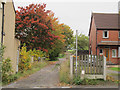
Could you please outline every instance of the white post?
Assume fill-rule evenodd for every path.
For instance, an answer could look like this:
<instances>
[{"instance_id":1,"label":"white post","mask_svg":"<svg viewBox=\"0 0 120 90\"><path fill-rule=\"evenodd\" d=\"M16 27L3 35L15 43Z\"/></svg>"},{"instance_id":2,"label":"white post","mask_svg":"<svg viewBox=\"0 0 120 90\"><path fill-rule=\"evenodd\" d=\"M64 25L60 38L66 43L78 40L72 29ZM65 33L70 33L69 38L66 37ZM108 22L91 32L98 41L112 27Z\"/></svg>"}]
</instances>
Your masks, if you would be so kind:
<instances>
[{"instance_id":1,"label":"white post","mask_svg":"<svg viewBox=\"0 0 120 90\"><path fill-rule=\"evenodd\" d=\"M76 30L76 76L77 74L77 34L78 30Z\"/></svg>"},{"instance_id":2,"label":"white post","mask_svg":"<svg viewBox=\"0 0 120 90\"><path fill-rule=\"evenodd\" d=\"M19 60L19 48L17 51L17 68L16 72L18 72L18 68Z\"/></svg>"},{"instance_id":3,"label":"white post","mask_svg":"<svg viewBox=\"0 0 120 90\"><path fill-rule=\"evenodd\" d=\"M106 57L104 55L104 71L103 72L105 82L106 80Z\"/></svg>"},{"instance_id":4,"label":"white post","mask_svg":"<svg viewBox=\"0 0 120 90\"><path fill-rule=\"evenodd\" d=\"M74 69L73 64L74 66L73 61L73 56L70 56L70 78L73 79L73 67Z\"/></svg>"}]
</instances>

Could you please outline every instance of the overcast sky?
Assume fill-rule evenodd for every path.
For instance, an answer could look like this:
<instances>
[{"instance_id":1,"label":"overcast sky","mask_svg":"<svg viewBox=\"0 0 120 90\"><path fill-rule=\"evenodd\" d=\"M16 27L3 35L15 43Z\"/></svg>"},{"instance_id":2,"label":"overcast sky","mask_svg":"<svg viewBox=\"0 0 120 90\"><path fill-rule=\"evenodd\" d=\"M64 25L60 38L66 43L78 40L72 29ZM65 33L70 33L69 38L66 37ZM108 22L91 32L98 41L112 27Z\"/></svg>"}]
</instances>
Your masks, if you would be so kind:
<instances>
[{"instance_id":1,"label":"overcast sky","mask_svg":"<svg viewBox=\"0 0 120 90\"><path fill-rule=\"evenodd\" d=\"M63 23L69 26L74 30L74 34L75 34L75 30L78 30L79 33L84 33L82 34L88 35L90 23L91 16L92 12L95 13L118 13L118 0L95 0L97 1L93 0L21 0L17 1L19 0L14 0L15 8L17 9L18 6L25 6L30 4L31 3L43 3L47 4L46 6L46 10L51 10L55 13L55 17L59 17L58 18L61 24L62 23Z\"/></svg>"}]
</instances>

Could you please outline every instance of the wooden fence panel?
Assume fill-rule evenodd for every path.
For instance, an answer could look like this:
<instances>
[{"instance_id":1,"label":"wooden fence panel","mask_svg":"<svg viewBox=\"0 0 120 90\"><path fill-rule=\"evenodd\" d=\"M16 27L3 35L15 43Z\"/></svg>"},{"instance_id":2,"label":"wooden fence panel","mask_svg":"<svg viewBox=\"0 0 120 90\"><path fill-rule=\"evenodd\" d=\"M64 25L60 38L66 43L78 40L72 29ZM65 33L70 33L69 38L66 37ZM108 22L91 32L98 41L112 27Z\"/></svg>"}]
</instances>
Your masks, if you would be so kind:
<instances>
[{"instance_id":1,"label":"wooden fence panel","mask_svg":"<svg viewBox=\"0 0 120 90\"><path fill-rule=\"evenodd\" d=\"M85 74L90 75L95 75L93 76L94 78L99 77L103 77L104 74L104 80L106 76L105 72L106 74L106 64L105 66L106 62L105 60L107 59L102 56L98 56L86 55L80 55L78 59L77 70L77 74L75 75L79 74L80 75L83 69L85 73ZM76 73L75 71L76 67L76 59L74 56L73 61L73 72Z\"/></svg>"}]
</instances>

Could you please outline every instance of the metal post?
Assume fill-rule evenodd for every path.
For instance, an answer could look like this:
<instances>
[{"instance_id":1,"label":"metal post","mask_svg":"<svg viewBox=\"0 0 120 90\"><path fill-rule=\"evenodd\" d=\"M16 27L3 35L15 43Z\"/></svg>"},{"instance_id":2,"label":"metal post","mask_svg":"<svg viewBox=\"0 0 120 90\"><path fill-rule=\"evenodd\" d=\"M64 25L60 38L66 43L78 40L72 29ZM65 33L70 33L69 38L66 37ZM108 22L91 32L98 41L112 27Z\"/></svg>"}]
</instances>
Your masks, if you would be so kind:
<instances>
[{"instance_id":1,"label":"metal post","mask_svg":"<svg viewBox=\"0 0 120 90\"><path fill-rule=\"evenodd\" d=\"M17 55L17 68L16 72L18 72L18 68L19 62L19 48L18 46Z\"/></svg>"},{"instance_id":2,"label":"metal post","mask_svg":"<svg viewBox=\"0 0 120 90\"><path fill-rule=\"evenodd\" d=\"M104 59L104 67L103 65L104 69L103 74L104 75L104 79L106 82L106 58L105 55L103 61Z\"/></svg>"},{"instance_id":3,"label":"metal post","mask_svg":"<svg viewBox=\"0 0 120 90\"><path fill-rule=\"evenodd\" d=\"M74 67L73 56L70 56L70 78L73 79L73 71Z\"/></svg>"},{"instance_id":4,"label":"metal post","mask_svg":"<svg viewBox=\"0 0 120 90\"><path fill-rule=\"evenodd\" d=\"M76 30L76 77L77 75L77 36L78 30Z\"/></svg>"}]
</instances>

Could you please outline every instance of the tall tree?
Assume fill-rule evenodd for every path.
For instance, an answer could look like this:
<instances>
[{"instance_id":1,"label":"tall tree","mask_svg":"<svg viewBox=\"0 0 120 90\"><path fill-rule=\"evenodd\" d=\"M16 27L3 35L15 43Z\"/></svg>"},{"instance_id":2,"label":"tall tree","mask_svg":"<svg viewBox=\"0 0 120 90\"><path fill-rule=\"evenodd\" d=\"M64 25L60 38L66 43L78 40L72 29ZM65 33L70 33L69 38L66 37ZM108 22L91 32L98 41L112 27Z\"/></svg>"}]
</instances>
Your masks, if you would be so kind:
<instances>
[{"instance_id":1,"label":"tall tree","mask_svg":"<svg viewBox=\"0 0 120 90\"><path fill-rule=\"evenodd\" d=\"M27 43L25 44L30 48L34 48L42 50L47 52L49 47L51 47L51 45L55 42L53 41L59 38L59 37L54 34L54 29L51 23L52 20L48 18L50 12L48 9L47 11L45 10L46 4L40 5L42 4L30 4L29 6L23 7L17 7L21 10L18 11L17 9L16 14L16 37L22 41L23 43Z\"/></svg>"}]
</instances>

